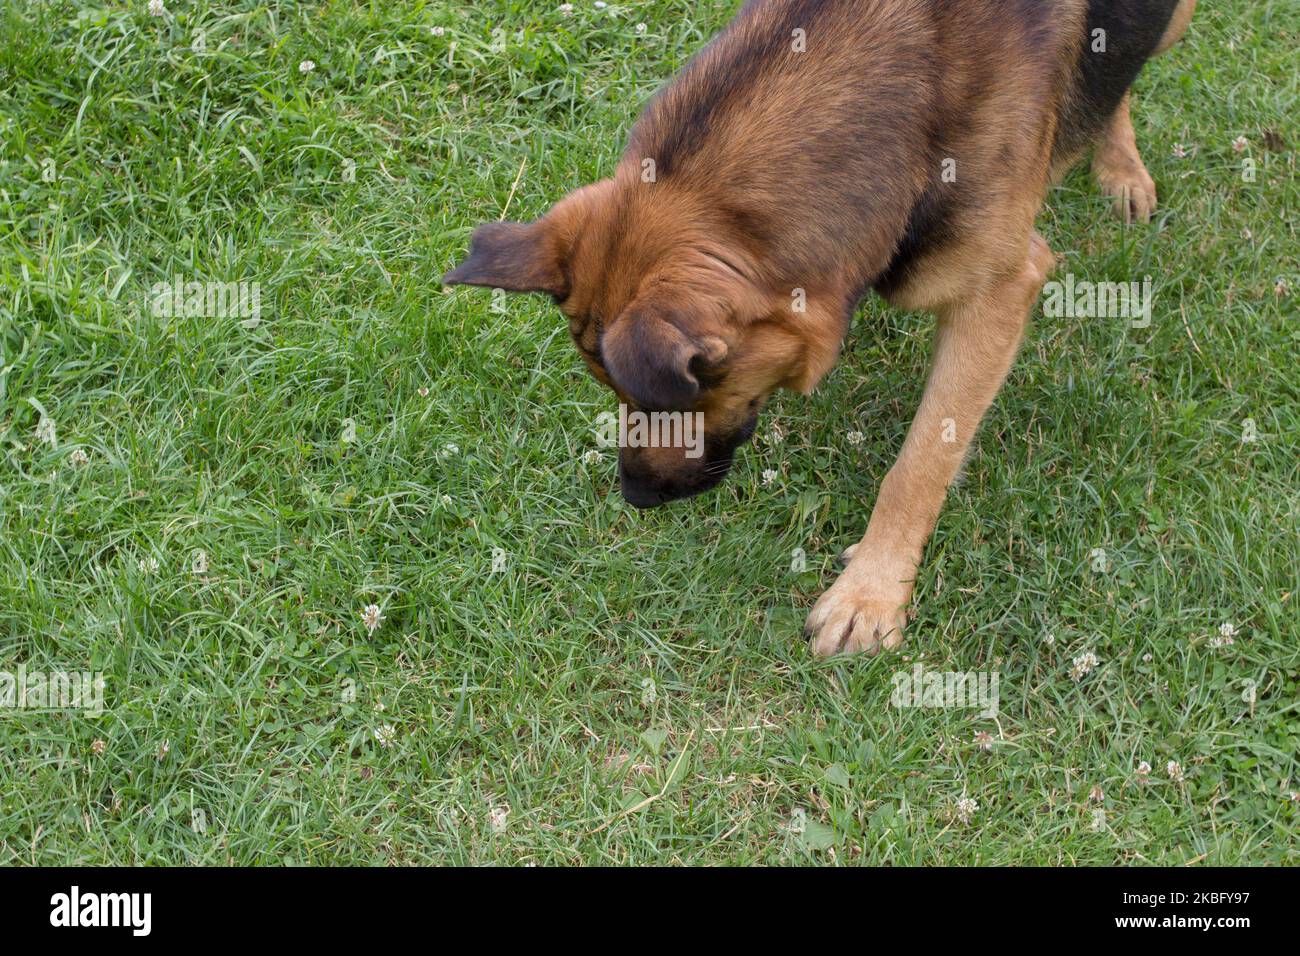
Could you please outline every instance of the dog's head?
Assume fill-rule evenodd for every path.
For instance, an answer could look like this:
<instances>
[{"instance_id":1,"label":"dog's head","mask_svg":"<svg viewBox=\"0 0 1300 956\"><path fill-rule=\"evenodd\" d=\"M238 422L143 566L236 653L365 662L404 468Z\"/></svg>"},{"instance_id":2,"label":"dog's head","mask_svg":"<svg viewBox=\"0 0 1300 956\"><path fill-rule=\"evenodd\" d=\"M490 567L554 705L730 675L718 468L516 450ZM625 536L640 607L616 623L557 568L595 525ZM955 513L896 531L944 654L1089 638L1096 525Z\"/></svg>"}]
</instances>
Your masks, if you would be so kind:
<instances>
[{"instance_id":1,"label":"dog's head","mask_svg":"<svg viewBox=\"0 0 1300 956\"><path fill-rule=\"evenodd\" d=\"M707 491L728 474L735 451L753 435L760 411L773 391L782 386L808 392L834 363L848 318L843 294L823 294L771 279L760 248L741 226L752 218L713 211L688 195L673 195L663 183L651 191L637 181L605 180L572 193L541 218L530 223L492 222L475 229L468 258L444 276L444 282L550 294L568 318L571 336L592 375L613 390L629 412L651 421L639 436L630 428L619 450L620 481L624 499L641 508ZM686 441L657 441L683 423ZM691 426L702 424L702 442Z\"/></svg>"}]
</instances>

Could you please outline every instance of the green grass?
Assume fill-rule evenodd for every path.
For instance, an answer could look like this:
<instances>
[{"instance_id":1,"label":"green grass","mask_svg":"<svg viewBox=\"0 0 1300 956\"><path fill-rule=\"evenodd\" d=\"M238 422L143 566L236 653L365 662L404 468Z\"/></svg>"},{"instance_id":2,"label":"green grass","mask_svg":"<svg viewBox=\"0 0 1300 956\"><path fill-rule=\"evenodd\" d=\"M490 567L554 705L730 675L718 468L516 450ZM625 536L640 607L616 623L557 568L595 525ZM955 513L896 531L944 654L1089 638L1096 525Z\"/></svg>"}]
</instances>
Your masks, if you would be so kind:
<instances>
[{"instance_id":1,"label":"green grass","mask_svg":"<svg viewBox=\"0 0 1300 956\"><path fill-rule=\"evenodd\" d=\"M727 483L713 494L648 514L621 505L611 451L590 462L596 418L612 398L585 375L556 309L539 297L515 297L496 313L490 292L439 288L477 221L536 216L567 190L611 171L638 106L731 15L737 3L655 0L561 14L555 2L178 2L156 19L144 5L15 0L0 10L0 666L104 672L105 715L0 711L0 863L1086 863L1297 863L1300 726L1300 441L1296 146L1300 9L1287 0L1203 3L1185 43L1149 66L1136 87L1135 126L1162 203L1154 225L1124 230L1080 171L1051 194L1039 227L1079 280L1154 278L1158 295L1150 329L1108 319L1039 319L941 519L918 583L919 611L901 656L819 662L798 638L804 613L833 577L832 556L858 537L921 391L931 320L865 303L839 366L812 398L778 398ZM1001 714L890 708L891 676L920 659L930 668L1000 672ZM172 277L262 283L263 319L154 317L149 287ZM1101 666L1076 683L1070 662L1091 649ZM1232 647L1210 646L1223 621L1238 628ZM42 411L55 423L55 445L36 437ZM360 615L373 602L385 616L372 635ZM968 823L953 812L963 796L980 804Z\"/></svg>"}]
</instances>

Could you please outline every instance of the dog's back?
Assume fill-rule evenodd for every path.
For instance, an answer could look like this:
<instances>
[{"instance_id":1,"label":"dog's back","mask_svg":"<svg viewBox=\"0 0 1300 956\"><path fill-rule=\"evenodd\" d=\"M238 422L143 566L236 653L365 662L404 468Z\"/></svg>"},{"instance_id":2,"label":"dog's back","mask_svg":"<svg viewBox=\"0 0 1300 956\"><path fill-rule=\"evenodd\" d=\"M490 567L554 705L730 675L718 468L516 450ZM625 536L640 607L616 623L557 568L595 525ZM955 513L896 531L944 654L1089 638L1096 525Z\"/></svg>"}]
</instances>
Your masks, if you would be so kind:
<instances>
[{"instance_id":1,"label":"dog's back","mask_svg":"<svg viewBox=\"0 0 1300 956\"><path fill-rule=\"evenodd\" d=\"M712 41L650 105L633 130L625 162L639 171L649 159L659 180L708 193L712 207L752 245L755 259L778 271L771 281L798 285L801 277L835 268L861 291L873 285L887 296L904 285L918 256L967 228L991 207L1006 205L1001 191L1047 180L1054 159L1077 152L1095 136L1161 38L1178 0L751 0L727 29Z\"/></svg>"}]
</instances>

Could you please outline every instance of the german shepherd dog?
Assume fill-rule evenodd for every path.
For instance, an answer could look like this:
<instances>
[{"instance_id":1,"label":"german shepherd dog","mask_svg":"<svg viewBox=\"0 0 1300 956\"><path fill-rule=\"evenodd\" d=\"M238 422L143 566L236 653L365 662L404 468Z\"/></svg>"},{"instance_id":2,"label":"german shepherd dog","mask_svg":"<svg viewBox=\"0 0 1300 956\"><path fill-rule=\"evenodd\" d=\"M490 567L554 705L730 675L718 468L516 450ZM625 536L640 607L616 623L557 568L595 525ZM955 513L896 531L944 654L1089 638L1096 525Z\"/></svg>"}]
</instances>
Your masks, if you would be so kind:
<instances>
[{"instance_id":1,"label":"german shepherd dog","mask_svg":"<svg viewBox=\"0 0 1300 956\"><path fill-rule=\"evenodd\" d=\"M1147 220L1155 207L1155 187L1136 149L1127 91L1146 60L1176 43L1188 26L1196 0L751 0L646 108L612 177L572 192L533 223L488 222L474 230L469 255L443 282L549 293L567 317L572 338L590 372L632 410L703 413L703 453L688 457L680 447L620 448L621 493L633 506L650 507L707 490L722 480L774 389L811 390L835 363L855 307L869 289L899 308L932 310L937 320L930 377L899 457L884 478L862 539L845 552L846 569L811 609L805 630L817 655L876 650L899 645L921 554L982 417L1005 379L1055 256L1034 226L1048 187L1092 146L1095 177L1124 220Z\"/></svg>"}]
</instances>

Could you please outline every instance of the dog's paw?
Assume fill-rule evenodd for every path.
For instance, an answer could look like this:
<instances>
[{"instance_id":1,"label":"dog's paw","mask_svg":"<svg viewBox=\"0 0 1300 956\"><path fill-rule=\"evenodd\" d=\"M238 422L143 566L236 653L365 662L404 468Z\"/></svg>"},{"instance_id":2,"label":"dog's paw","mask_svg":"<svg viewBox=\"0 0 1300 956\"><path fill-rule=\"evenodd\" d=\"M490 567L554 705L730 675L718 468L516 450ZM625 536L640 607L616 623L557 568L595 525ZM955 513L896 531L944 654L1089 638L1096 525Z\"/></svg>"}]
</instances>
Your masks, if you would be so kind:
<instances>
[{"instance_id":1,"label":"dog's paw","mask_svg":"<svg viewBox=\"0 0 1300 956\"><path fill-rule=\"evenodd\" d=\"M816 655L831 656L840 653L876 653L881 649L891 649L900 645L911 593L911 583L893 579L898 575L882 574L870 567L866 561L853 561L831 587L819 598L809 615L804 631Z\"/></svg>"},{"instance_id":2,"label":"dog's paw","mask_svg":"<svg viewBox=\"0 0 1300 956\"><path fill-rule=\"evenodd\" d=\"M1149 221L1157 206L1156 186L1145 167L1140 161L1129 161L1112 166L1104 165L1097 169L1098 183L1103 193L1112 198L1115 215L1125 223Z\"/></svg>"}]
</instances>

